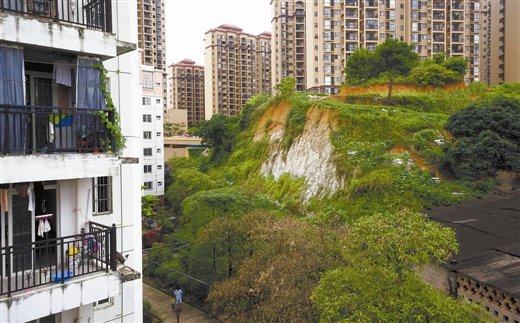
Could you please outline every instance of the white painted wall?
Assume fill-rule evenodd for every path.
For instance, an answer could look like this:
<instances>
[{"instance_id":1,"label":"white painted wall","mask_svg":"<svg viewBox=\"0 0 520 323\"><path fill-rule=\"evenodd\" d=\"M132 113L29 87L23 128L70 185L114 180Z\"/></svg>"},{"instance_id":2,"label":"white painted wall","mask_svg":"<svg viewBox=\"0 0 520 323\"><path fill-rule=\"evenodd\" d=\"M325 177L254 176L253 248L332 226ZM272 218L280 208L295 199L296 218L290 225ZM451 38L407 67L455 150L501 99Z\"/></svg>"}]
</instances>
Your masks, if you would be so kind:
<instances>
[{"instance_id":1,"label":"white painted wall","mask_svg":"<svg viewBox=\"0 0 520 323\"><path fill-rule=\"evenodd\" d=\"M0 322L24 322L77 308L83 305L90 306L94 302L110 297L117 297L120 293L120 282L117 273L98 273L95 277L89 276L79 277L65 285L58 284L50 285L13 296L10 301L4 301L0 302ZM92 322L98 322L94 316ZM71 312L67 313L69 317ZM72 322L70 321L61 321L64 322Z\"/></svg>"}]
</instances>

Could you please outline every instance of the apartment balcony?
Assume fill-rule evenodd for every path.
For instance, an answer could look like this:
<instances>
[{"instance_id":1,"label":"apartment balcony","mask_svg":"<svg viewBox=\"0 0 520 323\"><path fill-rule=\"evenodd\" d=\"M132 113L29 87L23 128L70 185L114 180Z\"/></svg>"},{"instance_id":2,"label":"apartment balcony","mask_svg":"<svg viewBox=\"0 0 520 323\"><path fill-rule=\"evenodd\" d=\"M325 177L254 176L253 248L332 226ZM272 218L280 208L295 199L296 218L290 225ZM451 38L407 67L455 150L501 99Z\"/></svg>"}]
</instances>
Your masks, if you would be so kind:
<instances>
[{"instance_id":1,"label":"apartment balcony","mask_svg":"<svg viewBox=\"0 0 520 323\"><path fill-rule=\"evenodd\" d=\"M13 1L4 1L0 2L0 9L39 18L48 18L56 22L65 22L82 26L91 29L107 32L112 32L112 12L110 0L77 0L73 1L67 0L15 0Z\"/></svg>"},{"instance_id":2,"label":"apartment balcony","mask_svg":"<svg viewBox=\"0 0 520 323\"><path fill-rule=\"evenodd\" d=\"M57 313L118 295L120 291L119 285L121 281L127 281L139 278L139 274L134 272L133 278L117 269L116 244L116 226L108 227L96 223L90 222L87 227L87 232L82 232L72 236L66 236L4 246L0 250L0 271L1 275L0 284L0 321L5 322L18 321L23 322L32 320L52 314ZM35 216L36 220L50 215ZM13 238L20 240L20 235Z\"/></svg>"},{"instance_id":3,"label":"apartment balcony","mask_svg":"<svg viewBox=\"0 0 520 323\"><path fill-rule=\"evenodd\" d=\"M108 0L5 0L0 2L0 9L4 14L2 18L3 31L1 40L29 46L58 49L74 52L81 51L85 54L89 54L106 58L111 58L128 51L135 49L135 44L131 44L118 40L112 32L112 10L111 5L112 1Z\"/></svg>"},{"instance_id":4,"label":"apartment balcony","mask_svg":"<svg viewBox=\"0 0 520 323\"><path fill-rule=\"evenodd\" d=\"M346 0L345 2L345 6L357 7L358 5L358 1L356 0Z\"/></svg>"},{"instance_id":5,"label":"apartment balcony","mask_svg":"<svg viewBox=\"0 0 520 323\"><path fill-rule=\"evenodd\" d=\"M78 153L105 153L109 151L110 145L115 146L113 138L105 127L101 119L99 110L89 109L63 109L55 107L27 106L21 106L0 104L0 126L2 124L0 148L0 155L7 155L11 156L20 155L43 154ZM110 115L111 122L114 122L114 116Z\"/></svg>"},{"instance_id":6,"label":"apartment balcony","mask_svg":"<svg viewBox=\"0 0 520 323\"><path fill-rule=\"evenodd\" d=\"M443 2L434 2L433 4L433 8L436 9L445 9L445 3Z\"/></svg>"}]
</instances>

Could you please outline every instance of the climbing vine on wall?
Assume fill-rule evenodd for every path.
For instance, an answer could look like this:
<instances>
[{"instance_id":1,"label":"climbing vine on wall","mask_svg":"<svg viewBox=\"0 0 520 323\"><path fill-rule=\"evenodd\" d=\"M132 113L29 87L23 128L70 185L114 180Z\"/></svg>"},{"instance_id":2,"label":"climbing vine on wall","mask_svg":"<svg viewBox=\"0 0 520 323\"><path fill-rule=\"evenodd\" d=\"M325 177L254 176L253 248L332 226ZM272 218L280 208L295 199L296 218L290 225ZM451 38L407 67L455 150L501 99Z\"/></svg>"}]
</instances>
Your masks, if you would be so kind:
<instances>
[{"instance_id":1,"label":"climbing vine on wall","mask_svg":"<svg viewBox=\"0 0 520 323\"><path fill-rule=\"evenodd\" d=\"M98 115L103 124L110 134L112 139L108 144L107 142L108 150L114 153L118 153L122 151L125 147L125 139L122 133L120 125L120 116L114 105L113 101L108 90L108 78L107 74L108 72L101 63L93 66L100 71L100 82L99 87L103 95L106 102L106 109L98 112Z\"/></svg>"}]
</instances>

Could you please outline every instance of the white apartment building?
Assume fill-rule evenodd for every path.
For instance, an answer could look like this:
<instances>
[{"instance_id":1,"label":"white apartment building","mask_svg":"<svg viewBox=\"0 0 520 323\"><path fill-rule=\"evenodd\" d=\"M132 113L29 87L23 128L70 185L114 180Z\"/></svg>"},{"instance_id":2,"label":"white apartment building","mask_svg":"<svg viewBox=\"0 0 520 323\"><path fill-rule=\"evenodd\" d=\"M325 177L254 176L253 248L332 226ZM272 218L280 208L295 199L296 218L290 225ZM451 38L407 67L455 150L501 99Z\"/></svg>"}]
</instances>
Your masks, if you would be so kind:
<instances>
[{"instance_id":1,"label":"white apartment building","mask_svg":"<svg viewBox=\"0 0 520 323\"><path fill-rule=\"evenodd\" d=\"M142 322L141 239L140 193L141 189L141 115L138 104L141 98L139 83L136 6L135 2L102 0L55 1L31 0L0 1L0 322ZM118 150L118 136L113 124L119 125L127 147ZM100 66L106 67L108 80L103 79Z\"/></svg>"},{"instance_id":2,"label":"white apartment building","mask_svg":"<svg viewBox=\"0 0 520 323\"><path fill-rule=\"evenodd\" d=\"M141 100L142 128L142 194L146 195L163 196L165 191L164 186L164 145L163 122L163 75L162 71L155 69L151 66L141 65L141 74L142 98Z\"/></svg>"}]
</instances>

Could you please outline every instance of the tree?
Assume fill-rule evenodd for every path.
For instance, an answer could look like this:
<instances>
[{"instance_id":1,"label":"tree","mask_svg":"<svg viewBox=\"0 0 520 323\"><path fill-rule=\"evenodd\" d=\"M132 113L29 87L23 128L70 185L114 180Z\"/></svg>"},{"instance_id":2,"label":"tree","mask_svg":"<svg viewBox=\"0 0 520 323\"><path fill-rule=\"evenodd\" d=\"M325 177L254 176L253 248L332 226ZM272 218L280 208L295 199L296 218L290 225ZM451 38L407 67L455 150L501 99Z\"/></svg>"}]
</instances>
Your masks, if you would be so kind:
<instances>
[{"instance_id":1,"label":"tree","mask_svg":"<svg viewBox=\"0 0 520 323\"><path fill-rule=\"evenodd\" d=\"M468 64L467 60L462 57L450 57L444 61L442 65L446 68L456 73L458 82L459 81L463 81L464 80L464 76L466 72Z\"/></svg>"},{"instance_id":2,"label":"tree","mask_svg":"<svg viewBox=\"0 0 520 323\"><path fill-rule=\"evenodd\" d=\"M194 134L202 137L202 143L209 146L212 150L211 159L215 161L221 160L223 158L229 153L231 152L237 136L240 130L239 123L239 118L236 116L229 116L218 114L213 116L210 120L203 121L198 127L193 130Z\"/></svg>"},{"instance_id":3,"label":"tree","mask_svg":"<svg viewBox=\"0 0 520 323\"><path fill-rule=\"evenodd\" d=\"M174 171L172 175L173 179L172 184L167 188L166 195L174 211L178 214L181 208L183 201L188 197L198 192L212 189L216 187L216 183L207 175L195 169L187 168L181 168Z\"/></svg>"},{"instance_id":4,"label":"tree","mask_svg":"<svg viewBox=\"0 0 520 323\"><path fill-rule=\"evenodd\" d=\"M142 200L141 204L142 212L142 216L148 218L152 218L156 213L156 208L158 207L159 199L158 197L152 195L148 195L146 196L142 196L141 200Z\"/></svg>"},{"instance_id":5,"label":"tree","mask_svg":"<svg viewBox=\"0 0 520 323\"><path fill-rule=\"evenodd\" d=\"M313 293L312 298L323 322L338 322L377 321L382 322L443 321L469 321L478 321L482 313L433 289L420 280L415 271L425 265L442 263L458 250L454 232L450 229L430 221L423 215L406 211L394 214L381 214L362 218L353 224L350 233L345 240L343 256L348 265L328 272Z\"/></svg>"},{"instance_id":6,"label":"tree","mask_svg":"<svg viewBox=\"0 0 520 323\"><path fill-rule=\"evenodd\" d=\"M375 54L378 59L378 69L380 73L386 73L388 77L388 98L391 98L393 84L395 77L401 75L406 75L418 62L418 55L413 51L412 46L404 42L399 41L388 36L384 42L376 47Z\"/></svg>"},{"instance_id":7,"label":"tree","mask_svg":"<svg viewBox=\"0 0 520 323\"><path fill-rule=\"evenodd\" d=\"M316 322L318 317L309 296L324 272L338 265L339 251L338 243L340 232L307 223L294 218L280 218L264 212L247 215L240 219L251 245L250 254L242 263L236 275L212 286L208 298L213 313L227 317L228 321L239 322Z\"/></svg>"},{"instance_id":8,"label":"tree","mask_svg":"<svg viewBox=\"0 0 520 323\"><path fill-rule=\"evenodd\" d=\"M423 62L412 70L408 78L413 84L420 86L431 86L440 87L445 85L459 80L457 73L445 67L430 60L428 60Z\"/></svg>"},{"instance_id":9,"label":"tree","mask_svg":"<svg viewBox=\"0 0 520 323\"><path fill-rule=\"evenodd\" d=\"M345 67L345 73L346 81L351 84L361 84L372 78L376 77L377 73L378 59L374 53L364 48L360 48L355 51L352 55L348 57Z\"/></svg>"},{"instance_id":10,"label":"tree","mask_svg":"<svg viewBox=\"0 0 520 323\"><path fill-rule=\"evenodd\" d=\"M276 83L275 89L278 95L282 97L286 98L294 93L295 89L295 85L296 83L294 78L292 77L285 77L281 79L281 80L277 85Z\"/></svg>"},{"instance_id":11,"label":"tree","mask_svg":"<svg viewBox=\"0 0 520 323\"><path fill-rule=\"evenodd\" d=\"M498 170L505 170L520 171L520 101L512 99L496 99L489 102L485 102L479 105L473 105L452 115L448 121L446 128L456 139L445 148L447 156L448 165L456 176L476 180L489 176L494 176Z\"/></svg>"}]
</instances>

